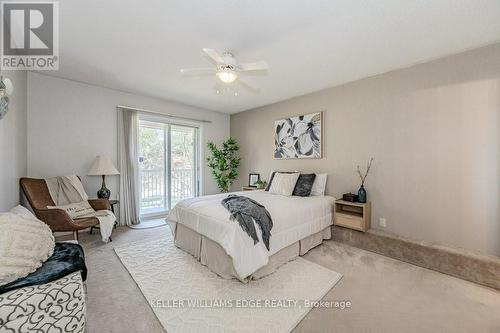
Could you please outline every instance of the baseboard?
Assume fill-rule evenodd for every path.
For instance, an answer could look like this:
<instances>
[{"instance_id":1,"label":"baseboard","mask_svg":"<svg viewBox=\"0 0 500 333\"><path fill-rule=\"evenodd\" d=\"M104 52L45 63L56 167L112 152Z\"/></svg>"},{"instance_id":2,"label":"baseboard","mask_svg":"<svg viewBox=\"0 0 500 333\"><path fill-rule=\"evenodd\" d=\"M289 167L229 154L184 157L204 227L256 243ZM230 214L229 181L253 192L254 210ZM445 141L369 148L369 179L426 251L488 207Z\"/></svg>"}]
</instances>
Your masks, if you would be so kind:
<instances>
[{"instance_id":1,"label":"baseboard","mask_svg":"<svg viewBox=\"0 0 500 333\"><path fill-rule=\"evenodd\" d=\"M334 226L333 239L343 243L422 267L433 270L496 289L500 290L500 258L492 256L483 256L445 247L421 243L372 230L365 233L337 226Z\"/></svg>"}]
</instances>

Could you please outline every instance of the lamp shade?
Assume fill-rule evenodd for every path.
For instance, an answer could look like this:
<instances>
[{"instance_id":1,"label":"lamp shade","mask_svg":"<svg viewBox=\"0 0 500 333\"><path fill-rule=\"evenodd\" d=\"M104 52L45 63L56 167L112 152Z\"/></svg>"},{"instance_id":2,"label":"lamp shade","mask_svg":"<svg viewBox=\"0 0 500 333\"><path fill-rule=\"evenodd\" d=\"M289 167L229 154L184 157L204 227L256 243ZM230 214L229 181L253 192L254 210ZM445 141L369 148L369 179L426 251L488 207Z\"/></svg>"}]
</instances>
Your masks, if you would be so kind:
<instances>
[{"instance_id":1,"label":"lamp shade","mask_svg":"<svg viewBox=\"0 0 500 333\"><path fill-rule=\"evenodd\" d=\"M113 163L109 157L105 155L100 155L95 158L88 172L88 175L91 176L112 175L116 175L120 174L113 164Z\"/></svg>"}]
</instances>

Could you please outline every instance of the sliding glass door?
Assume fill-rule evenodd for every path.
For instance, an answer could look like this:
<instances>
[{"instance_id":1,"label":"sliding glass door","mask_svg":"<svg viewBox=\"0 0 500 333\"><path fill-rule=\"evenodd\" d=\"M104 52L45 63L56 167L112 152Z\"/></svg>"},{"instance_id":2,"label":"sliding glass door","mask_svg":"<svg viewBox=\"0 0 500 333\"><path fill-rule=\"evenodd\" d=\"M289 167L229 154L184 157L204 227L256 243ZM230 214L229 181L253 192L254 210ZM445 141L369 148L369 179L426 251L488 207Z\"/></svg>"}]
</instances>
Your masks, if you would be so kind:
<instances>
[{"instance_id":1,"label":"sliding glass door","mask_svg":"<svg viewBox=\"0 0 500 333\"><path fill-rule=\"evenodd\" d=\"M170 149L170 179L171 185L170 187L171 207L181 200L197 196L197 180L196 173L197 169L196 162L196 128L176 125L170 125L170 138L171 142Z\"/></svg>"},{"instance_id":2,"label":"sliding glass door","mask_svg":"<svg viewBox=\"0 0 500 333\"><path fill-rule=\"evenodd\" d=\"M141 189L141 216L148 216L161 215L166 213L179 201L188 198L194 197L198 195L198 138L198 129L194 127L147 120L140 120L139 133L139 168Z\"/></svg>"}]
</instances>

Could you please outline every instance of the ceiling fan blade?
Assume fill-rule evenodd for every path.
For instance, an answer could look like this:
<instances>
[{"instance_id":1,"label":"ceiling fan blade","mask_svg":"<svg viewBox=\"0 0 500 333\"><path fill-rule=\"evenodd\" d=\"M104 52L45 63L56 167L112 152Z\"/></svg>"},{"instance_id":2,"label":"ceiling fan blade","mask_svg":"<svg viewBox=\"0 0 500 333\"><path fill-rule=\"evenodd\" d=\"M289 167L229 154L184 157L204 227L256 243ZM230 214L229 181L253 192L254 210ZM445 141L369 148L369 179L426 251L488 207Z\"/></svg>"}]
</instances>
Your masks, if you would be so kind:
<instances>
[{"instance_id":1,"label":"ceiling fan blade","mask_svg":"<svg viewBox=\"0 0 500 333\"><path fill-rule=\"evenodd\" d=\"M260 91L260 89L251 85L244 81L240 79L238 81L241 86L249 90L254 93L259 93Z\"/></svg>"},{"instance_id":2,"label":"ceiling fan blade","mask_svg":"<svg viewBox=\"0 0 500 333\"><path fill-rule=\"evenodd\" d=\"M265 71L269 69L269 68L268 64L264 61L259 61L257 62L242 64L239 65L239 70L242 71Z\"/></svg>"},{"instance_id":3,"label":"ceiling fan blade","mask_svg":"<svg viewBox=\"0 0 500 333\"><path fill-rule=\"evenodd\" d=\"M184 75L204 75L213 74L217 71L213 68L189 68L185 69L180 69L180 73Z\"/></svg>"},{"instance_id":4,"label":"ceiling fan blade","mask_svg":"<svg viewBox=\"0 0 500 333\"><path fill-rule=\"evenodd\" d=\"M203 48L203 51L217 64L223 64L224 62L224 61L221 55L218 54L215 50L208 48Z\"/></svg>"}]
</instances>

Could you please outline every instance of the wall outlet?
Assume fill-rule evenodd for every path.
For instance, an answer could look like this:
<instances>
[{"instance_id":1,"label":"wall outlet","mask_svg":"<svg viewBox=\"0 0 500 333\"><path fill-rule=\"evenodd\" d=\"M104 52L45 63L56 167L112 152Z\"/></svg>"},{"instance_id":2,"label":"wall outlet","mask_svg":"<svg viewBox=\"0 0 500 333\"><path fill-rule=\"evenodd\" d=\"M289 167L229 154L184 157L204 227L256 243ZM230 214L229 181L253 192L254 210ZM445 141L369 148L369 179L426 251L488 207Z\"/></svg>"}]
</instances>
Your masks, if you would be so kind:
<instances>
[{"instance_id":1,"label":"wall outlet","mask_svg":"<svg viewBox=\"0 0 500 333\"><path fill-rule=\"evenodd\" d=\"M380 227L384 227L384 229L387 225L387 221L386 218L379 218L379 225Z\"/></svg>"}]
</instances>

